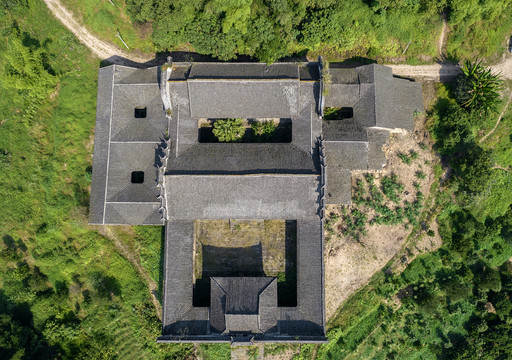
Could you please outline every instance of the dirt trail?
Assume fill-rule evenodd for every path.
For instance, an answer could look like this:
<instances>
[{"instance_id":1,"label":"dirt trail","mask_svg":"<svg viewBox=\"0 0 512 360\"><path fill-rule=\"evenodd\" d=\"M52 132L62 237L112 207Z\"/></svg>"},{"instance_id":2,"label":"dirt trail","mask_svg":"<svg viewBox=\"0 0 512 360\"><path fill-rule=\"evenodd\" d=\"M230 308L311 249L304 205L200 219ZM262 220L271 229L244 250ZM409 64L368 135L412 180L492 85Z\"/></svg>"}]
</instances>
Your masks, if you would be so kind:
<instances>
[{"instance_id":1,"label":"dirt trail","mask_svg":"<svg viewBox=\"0 0 512 360\"><path fill-rule=\"evenodd\" d=\"M480 139L480 143L484 142L490 135L492 135L498 126L504 114L512 100L512 91L508 98L508 100L499 116L495 125L491 131L482 138Z\"/></svg>"},{"instance_id":2,"label":"dirt trail","mask_svg":"<svg viewBox=\"0 0 512 360\"><path fill-rule=\"evenodd\" d=\"M114 57L116 63L122 65L130 63L128 62L124 62L120 57L136 62L143 63L151 60L154 58L154 54L149 54L141 56L126 52L114 45L97 38L96 36L92 34L74 18L72 13L62 5L59 0L43 0L54 16L97 56L101 59L109 59Z\"/></svg>"},{"instance_id":3,"label":"dirt trail","mask_svg":"<svg viewBox=\"0 0 512 360\"><path fill-rule=\"evenodd\" d=\"M118 252L131 263L148 287L152 302L156 310L157 315L159 319L162 319L162 307L156 296L158 292L158 287L156 283L152 280L149 274L145 268L141 265L140 260L137 255L127 248L119 238L112 230L109 226L98 226L98 232L104 236L111 240L115 247Z\"/></svg>"},{"instance_id":4,"label":"dirt trail","mask_svg":"<svg viewBox=\"0 0 512 360\"><path fill-rule=\"evenodd\" d=\"M441 15L443 24L441 33L439 38L437 51L440 58L442 58L442 57L444 53L444 47L446 43L448 33L447 32L447 15L444 11Z\"/></svg>"}]
</instances>

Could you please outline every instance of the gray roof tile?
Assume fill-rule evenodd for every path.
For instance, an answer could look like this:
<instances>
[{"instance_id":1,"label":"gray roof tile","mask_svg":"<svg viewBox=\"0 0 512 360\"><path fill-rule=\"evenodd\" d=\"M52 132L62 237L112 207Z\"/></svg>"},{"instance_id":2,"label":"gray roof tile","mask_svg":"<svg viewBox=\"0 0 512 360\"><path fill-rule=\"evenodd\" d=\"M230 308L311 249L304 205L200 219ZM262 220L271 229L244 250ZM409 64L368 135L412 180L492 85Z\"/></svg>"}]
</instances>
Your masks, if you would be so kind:
<instances>
[{"instance_id":1,"label":"gray roof tile","mask_svg":"<svg viewBox=\"0 0 512 360\"><path fill-rule=\"evenodd\" d=\"M224 63L193 63L189 76L190 79L299 79L299 71L296 63L276 63L272 64L258 63L232 63L228 66Z\"/></svg>"},{"instance_id":2,"label":"gray roof tile","mask_svg":"<svg viewBox=\"0 0 512 360\"><path fill-rule=\"evenodd\" d=\"M320 96L317 63L298 64L286 63L269 65L263 64L186 63L174 65L168 83L173 119L166 120L160 95L158 68L136 69L116 65L99 69L98 96L90 217L92 224L161 224L157 167L160 163L160 136L168 132L172 150L164 179L167 213L164 271L163 341L197 340L226 341L219 333L229 330L254 332L259 341L276 341L275 333L280 332L279 339L310 341L324 341L323 226L320 216L320 181L316 165L316 140L324 133L327 158L327 203L349 203L351 195L350 170L355 169L380 169L386 160L382 148L389 139L389 128L413 129L412 113L422 109L421 85L392 77L391 69L374 64L351 69L331 66L332 82L325 106L353 107L354 117L340 121L322 121L315 110ZM211 309L193 306L193 271L194 219L297 219L297 307L277 308L277 281L272 280L260 288L233 277L223 284L212 284ZM239 117L246 118L292 118L292 144L198 144L198 117L215 118ZM144 171L144 184L132 184L131 171ZM147 107L146 119L135 119L135 106ZM245 296L253 291L259 296Z\"/></svg>"},{"instance_id":3,"label":"gray roof tile","mask_svg":"<svg viewBox=\"0 0 512 360\"><path fill-rule=\"evenodd\" d=\"M312 174L317 173L311 154L298 149L294 144L278 143L200 143L183 152L179 157L170 157L167 164L167 174L244 174L257 173Z\"/></svg>"},{"instance_id":4,"label":"gray roof tile","mask_svg":"<svg viewBox=\"0 0 512 360\"><path fill-rule=\"evenodd\" d=\"M287 118L296 116L298 112L299 80L193 80L189 80L190 108L192 117L221 118Z\"/></svg>"},{"instance_id":5,"label":"gray roof tile","mask_svg":"<svg viewBox=\"0 0 512 360\"><path fill-rule=\"evenodd\" d=\"M167 195L167 205L170 219L228 219L232 218L243 219L313 219L318 218L318 188L319 180L317 175L270 175L166 175L165 179Z\"/></svg>"}]
</instances>

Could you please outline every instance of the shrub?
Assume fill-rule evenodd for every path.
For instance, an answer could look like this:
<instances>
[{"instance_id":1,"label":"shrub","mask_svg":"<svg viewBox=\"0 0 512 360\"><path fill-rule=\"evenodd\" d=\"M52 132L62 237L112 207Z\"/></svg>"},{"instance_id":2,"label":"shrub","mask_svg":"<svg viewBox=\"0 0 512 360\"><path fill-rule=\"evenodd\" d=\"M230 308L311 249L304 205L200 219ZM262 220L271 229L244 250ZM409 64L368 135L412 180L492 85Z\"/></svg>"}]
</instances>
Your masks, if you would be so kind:
<instances>
[{"instance_id":1,"label":"shrub","mask_svg":"<svg viewBox=\"0 0 512 360\"><path fill-rule=\"evenodd\" d=\"M220 142L235 142L240 141L245 133L245 129L242 122L242 119L219 119L214 122L213 134L217 137Z\"/></svg>"},{"instance_id":2,"label":"shrub","mask_svg":"<svg viewBox=\"0 0 512 360\"><path fill-rule=\"evenodd\" d=\"M404 163L408 165L410 165L412 161L411 162L411 158L408 155L403 153L399 153L398 156L402 161Z\"/></svg>"},{"instance_id":3,"label":"shrub","mask_svg":"<svg viewBox=\"0 0 512 360\"><path fill-rule=\"evenodd\" d=\"M422 180L426 179L426 174L422 171L421 170L416 172L416 177L420 180Z\"/></svg>"},{"instance_id":4,"label":"shrub","mask_svg":"<svg viewBox=\"0 0 512 360\"><path fill-rule=\"evenodd\" d=\"M481 110L485 112L495 109L500 100L500 96L499 92L503 87L503 83L499 75L491 73L491 69L483 66L481 61L472 62L467 59L461 69L462 73L456 78L454 94L457 101L460 105L469 110Z\"/></svg>"},{"instance_id":5,"label":"shrub","mask_svg":"<svg viewBox=\"0 0 512 360\"><path fill-rule=\"evenodd\" d=\"M262 122L256 121L252 123L251 122L251 127L254 135L255 135L258 140L268 140L272 138L274 136L276 128L277 127L273 121L267 120Z\"/></svg>"},{"instance_id":6,"label":"shrub","mask_svg":"<svg viewBox=\"0 0 512 360\"><path fill-rule=\"evenodd\" d=\"M381 185L382 191L392 202L398 203L399 201L398 194L404 190L404 185L399 182L397 174L393 174L390 176L386 176L381 179Z\"/></svg>"}]
</instances>

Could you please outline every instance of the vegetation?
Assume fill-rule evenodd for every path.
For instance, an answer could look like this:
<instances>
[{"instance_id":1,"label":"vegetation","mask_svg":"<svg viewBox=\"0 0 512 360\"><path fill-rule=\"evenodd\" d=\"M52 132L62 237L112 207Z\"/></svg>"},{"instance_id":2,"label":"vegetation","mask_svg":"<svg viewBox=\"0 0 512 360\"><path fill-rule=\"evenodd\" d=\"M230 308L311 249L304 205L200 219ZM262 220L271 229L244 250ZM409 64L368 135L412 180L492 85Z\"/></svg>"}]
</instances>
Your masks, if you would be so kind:
<instances>
[{"instance_id":1,"label":"vegetation","mask_svg":"<svg viewBox=\"0 0 512 360\"><path fill-rule=\"evenodd\" d=\"M439 250L418 256L401 272L400 265L409 255L409 250L415 246L412 235L403 252L399 254L363 288L346 301L329 324L329 344L318 346L302 346L299 358L337 359L352 358L375 359L408 359L413 353L415 358L477 359L508 359L512 350L509 339L512 331L512 267L509 260L512 256L512 200L510 195L498 190L512 178L511 173L494 166L494 161L499 160L502 167L512 166L512 157L507 149L478 142L479 128L489 123L495 123L497 114L491 113L481 115L461 107L453 97L448 87L441 86L439 90L440 97L437 105L429 114L430 129L436 141L436 150L443 154L445 162L453 168L452 177L439 189L439 183L434 183L434 207L427 212L435 214L443 244ZM371 175L365 180L359 180L353 196L363 204L377 204L384 195L368 187L375 182ZM509 141L512 127L505 123L500 134ZM395 187L388 184L385 191L392 195ZM504 120L509 122L511 111L505 114ZM424 235L433 236L434 232L429 230Z\"/></svg>"},{"instance_id":2,"label":"vegetation","mask_svg":"<svg viewBox=\"0 0 512 360\"><path fill-rule=\"evenodd\" d=\"M462 72L457 78L454 94L457 101L461 106L471 111L480 111L487 112L495 109L500 100L500 96L499 92L502 88L502 83L499 74L493 74L490 69L483 66L481 61L473 62L467 60L461 68Z\"/></svg>"},{"instance_id":3,"label":"vegetation","mask_svg":"<svg viewBox=\"0 0 512 360\"><path fill-rule=\"evenodd\" d=\"M353 116L353 110L352 108L344 107L325 107L324 110L324 115L323 119L326 120L341 120L354 117Z\"/></svg>"},{"instance_id":4,"label":"vegetation","mask_svg":"<svg viewBox=\"0 0 512 360\"><path fill-rule=\"evenodd\" d=\"M0 44L0 170L0 205L4 210L0 219L0 355L7 359L159 359L188 358L194 350L190 345L159 345L154 342L162 328L146 286L130 263L117 253L111 241L100 235L96 228L86 225L91 175L92 132L94 128L98 62L48 11L43 1L4 1L0 7L0 30L4 37ZM148 250L142 254L142 260L156 257L150 272L158 281L161 233L149 231L133 238L133 242L148 244ZM157 248L158 256L151 251Z\"/></svg>"},{"instance_id":5,"label":"vegetation","mask_svg":"<svg viewBox=\"0 0 512 360\"><path fill-rule=\"evenodd\" d=\"M395 225L403 223L407 227L410 225L416 226L419 222L419 216L423 207L424 195L418 190L413 201L404 200L404 185L401 183L396 174L385 176L380 179L380 187L375 182L375 176L369 172L365 177L365 181L358 179L356 182L356 188L354 192L352 201L355 206L350 215L344 215L343 219L345 224L339 225L343 233L357 240L360 240L360 235L366 234L367 219L370 218L368 224L371 225ZM368 214L374 214L369 218Z\"/></svg>"},{"instance_id":6,"label":"vegetation","mask_svg":"<svg viewBox=\"0 0 512 360\"><path fill-rule=\"evenodd\" d=\"M0 44L0 206L4 210L0 219L0 349L3 358L72 359L192 359L195 349L188 344L158 345L154 340L161 330L147 288L129 261L118 254L112 242L86 223L91 175L92 134L95 118L97 63L85 48L50 15L41 0L7 0L0 5L0 29L5 38ZM490 111L482 114L480 105L470 107L442 86L438 106L428 115L437 150L453 170L451 177L436 194L434 209L444 243L440 250L415 258L403 272L394 273L394 262L346 302L329 326L330 343L321 346L305 345L299 347L275 345L269 352L290 348L301 352L296 358L391 358L434 358L472 359L480 357L497 359L510 357L512 276L512 216L511 171L511 111L506 112L495 138L480 144L479 130L495 123L497 115ZM154 21L154 42L159 49L172 48L188 42L197 50L227 59L244 53L266 61L304 50L344 57L361 56L382 57L400 55L405 44L413 40L407 54L434 54L435 40L430 34L439 27L438 13L446 8L453 33L448 46L449 54L457 56L476 52L484 56L497 51L505 30L510 24L510 1L378 1L328 2L274 1L266 5L260 2L129 0L127 9L137 22ZM367 222L418 224L423 200L419 190L411 203L401 200L401 182L392 176L377 181L370 176L358 182L354 200L360 208L342 216L351 237L363 233ZM120 240L131 245L152 278L161 284L162 228L129 228ZM201 345L197 351L205 358L228 359L230 350L226 345ZM502 106L486 95L481 101ZM426 174L417 173L418 185ZM325 227L333 229L334 221Z\"/></svg>"},{"instance_id":7,"label":"vegetation","mask_svg":"<svg viewBox=\"0 0 512 360\"><path fill-rule=\"evenodd\" d=\"M273 121L269 120L267 120L262 122L258 121L255 121L251 123L251 128L256 138L256 141L264 141L262 142L269 141L274 136L276 129L276 125Z\"/></svg>"},{"instance_id":8,"label":"vegetation","mask_svg":"<svg viewBox=\"0 0 512 360\"><path fill-rule=\"evenodd\" d=\"M62 4L72 11L74 16L97 36L114 44L124 51L129 52L138 50L147 53L155 52L156 48L151 37L151 24L140 24L131 20L127 10L127 4L130 1L118 0L105 1L89 0L61 0ZM128 50L121 40L121 39L129 46Z\"/></svg>"},{"instance_id":9,"label":"vegetation","mask_svg":"<svg viewBox=\"0 0 512 360\"><path fill-rule=\"evenodd\" d=\"M221 142L236 142L241 141L244 135L246 130L243 124L242 119L217 119L213 125L213 133L217 138Z\"/></svg>"},{"instance_id":10,"label":"vegetation","mask_svg":"<svg viewBox=\"0 0 512 360\"><path fill-rule=\"evenodd\" d=\"M285 56L309 52L310 57L324 55L327 60L339 60L364 57L371 58L405 57L418 62L426 55L434 58L437 54L436 45L441 29L441 12L446 13L451 30L447 45L448 55L455 58L474 55L486 56L504 51L504 40L512 24L512 20L504 14L510 13L512 5L510 0L491 0L482 4L478 1L446 0L424 1L366 1L362 0L344 1L309 1L301 0L263 1L241 0L234 1L208 0L181 1L159 0L126 0L127 10L133 22L139 24L153 24L152 38L156 48L161 51L171 49L193 49L202 54L210 54L222 60L232 59L240 55L248 55L266 62L272 62Z\"/></svg>"}]
</instances>

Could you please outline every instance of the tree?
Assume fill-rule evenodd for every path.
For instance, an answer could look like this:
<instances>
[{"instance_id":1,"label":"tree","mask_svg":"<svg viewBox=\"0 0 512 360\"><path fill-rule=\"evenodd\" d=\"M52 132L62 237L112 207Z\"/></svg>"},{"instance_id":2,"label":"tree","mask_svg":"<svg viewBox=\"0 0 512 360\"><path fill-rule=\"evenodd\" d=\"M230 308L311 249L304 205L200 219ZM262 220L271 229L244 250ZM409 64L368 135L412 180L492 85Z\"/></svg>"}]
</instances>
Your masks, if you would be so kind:
<instances>
[{"instance_id":1,"label":"tree","mask_svg":"<svg viewBox=\"0 0 512 360\"><path fill-rule=\"evenodd\" d=\"M242 119L217 119L214 124L213 134L217 137L220 142L233 142L240 141L245 133L245 127L243 126Z\"/></svg>"},{"instance_id":2,"label":"tree","mask_svg":"<svg viewBox=\"0 0 512 360\"><path fill-rule=\"evenodd\" d=\"M461 69L462 73L456 78L455 96L460 105L469 110L477 110L485 112L495 109L500 100L500 96L499 92L503 86L500 74L493 74L490 68L484 67L481 61L472 62L467 59Z\"/></svg>"}]
</instances>

